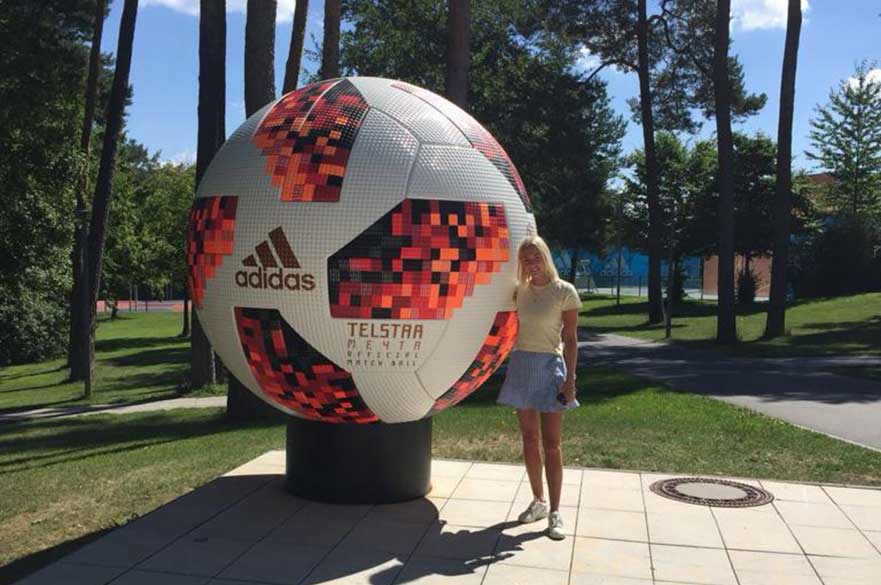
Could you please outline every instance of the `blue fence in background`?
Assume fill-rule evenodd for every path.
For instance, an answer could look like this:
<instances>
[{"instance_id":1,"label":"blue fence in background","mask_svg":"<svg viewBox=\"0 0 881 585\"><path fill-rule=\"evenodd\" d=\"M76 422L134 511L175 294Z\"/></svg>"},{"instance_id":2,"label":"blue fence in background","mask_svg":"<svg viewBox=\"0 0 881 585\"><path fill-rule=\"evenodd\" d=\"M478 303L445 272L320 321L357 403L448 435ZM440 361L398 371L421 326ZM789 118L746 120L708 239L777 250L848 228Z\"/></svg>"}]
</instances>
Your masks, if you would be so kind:
<instances>
[{"instance_id":1,"label":"blue fence in background","mask_svg":"<svg viewBox=\"0 0 881 585\"><path fill-rule=\"evenodd\" d=\"M647 294L646 288L648 279L648 258L646 254L624 247L620 248L620 277L618 268L619 252L617 248L610 248L604 257L586 250L581 250L578 255L578 266L576 274L576 287L582 290L614 293L620 284L622 294L643 296ZM682 262L685 275L685 288L690 296L702 296L702 261L700 257L689 257ZM561 276L568 279L571 269L572 249L557 249L552 252L554 263ZM662 279L666 282L668 262L662 261L661 269Z\"/></svg>"}]
</instances>

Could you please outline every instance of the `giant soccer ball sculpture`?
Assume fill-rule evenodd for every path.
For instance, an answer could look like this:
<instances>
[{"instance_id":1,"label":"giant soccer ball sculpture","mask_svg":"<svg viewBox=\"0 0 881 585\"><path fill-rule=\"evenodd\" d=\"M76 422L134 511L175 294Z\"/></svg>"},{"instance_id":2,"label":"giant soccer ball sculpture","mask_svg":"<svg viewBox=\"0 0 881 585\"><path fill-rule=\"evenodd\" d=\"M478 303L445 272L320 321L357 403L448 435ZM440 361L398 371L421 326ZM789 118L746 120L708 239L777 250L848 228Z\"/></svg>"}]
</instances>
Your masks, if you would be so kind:
<instances>
[{"instance_id":1,"label":"giant soccer ball sculpture","mask_svg":"<svg viewBox=\"0 0 881 585\"><path fill-rule=\"evenodd\" d=\"M456 403L478 388L507 356L516 338L517 320L512 301L518 244L535 226L529 199L516 169L495 139L474 119L444 98L412 85L387 79L354 77L319 82L286 95L249 118L221 148L202 179L190 216L187 251L191 297L211 344L233 375L259 397L292 416L330 423L408 422L428 417Z\"/></svg>"}]
</instances>

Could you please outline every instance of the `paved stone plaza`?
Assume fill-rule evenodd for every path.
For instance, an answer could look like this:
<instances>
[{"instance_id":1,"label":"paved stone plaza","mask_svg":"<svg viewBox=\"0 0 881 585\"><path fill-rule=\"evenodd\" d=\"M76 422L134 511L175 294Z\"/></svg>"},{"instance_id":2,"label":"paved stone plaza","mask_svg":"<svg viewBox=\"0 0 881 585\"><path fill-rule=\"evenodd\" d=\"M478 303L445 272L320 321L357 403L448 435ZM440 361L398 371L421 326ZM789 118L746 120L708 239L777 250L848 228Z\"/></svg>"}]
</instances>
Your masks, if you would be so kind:
<instances>
[{"instance_id":1,"label":"paved stone plaza","mask_svg":"<svg viewBox=\"0 0 881 585\"><path fill-rule=\"evenodd\" d=\"M433 490L426 499L389 506L334 506L299 500L284 491L284 452L272 451L81 549L19 583L30 585L154 585L340 584L599 585L703 584L708 585L878 585L881 581L881 490L809 485L733 478L769 491L777 498L769 505L747 508L715 508L671 501L648 490L653 481L673 476L644 473L572 469L565 470L561 509L570 537L557 543L544 536L545 522L522 526L514 520L532 496L523 466L440 460L433 461Z\"/></svg>"}]
</instances>

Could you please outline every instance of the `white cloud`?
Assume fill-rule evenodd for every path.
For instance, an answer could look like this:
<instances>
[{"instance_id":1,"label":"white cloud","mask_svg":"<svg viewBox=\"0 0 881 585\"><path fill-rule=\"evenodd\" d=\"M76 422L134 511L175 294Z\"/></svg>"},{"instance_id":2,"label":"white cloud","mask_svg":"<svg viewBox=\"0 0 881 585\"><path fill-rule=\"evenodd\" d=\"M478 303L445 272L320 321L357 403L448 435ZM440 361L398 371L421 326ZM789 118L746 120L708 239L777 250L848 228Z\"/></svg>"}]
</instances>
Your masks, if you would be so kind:
<instances>
[{"instance_id":1,"label":"white cloud","mask_svg":"<svg viewBox=\"0 0 881 585\"><path fill-rule=\"evenodd\" d=\"M602 62L599 57L591 53L587 47L581 46L579 49L579 55L574 66L577 70L589 73L596 69Z\"/></svg>"},{"instance_id":2,"label":"white cloud","mask_svg":"<svg viewBox=\"0 0 881 585\"><path fill-rule=\"evenodd\" d=\"M140 7L161 6L179 12L198 17L200 0L141 0ZM278 0L278 4L276 22L291 22L296 4L296 0ZM233 12L246 13L247 0L228 0L227 5L227 12Z\"/></svg>"},{"instance_id":3,"label":"white cloud","mask_svg":"<svg viewBox=\"0 0 881 585\"><path fill-rule=\"evenodd\" d=\"M163 6L172 10L189 14L194 16L199 14L199 0L142 0L139 5L142 8L153 6Z\"/></svg>"},{"instance_id":4,"label":"white cloud","mask_svg":"<svg viewBox=\"0 0 881 585\"><path fill-rule=\"evenodd\" d=\"M788 0L732 0L732 8L733 24L746 31L760 29L786 28ZM810 8L808 0L801 0L803 14L807 12Z\"/></svg>"},{"instance_id":5,"label":"white cloud","mask_svg":"<svg viewBox=\"0 0 881 585\"><path fill-rule=\"evenodd\" d=\"M881 83L881 68L873 68L867 72L866 79L867 83ZM856 77L852 77L848 79L848 83L851 88L855 89L859 86L859 81Z\"/></svg>"}]
</instances>

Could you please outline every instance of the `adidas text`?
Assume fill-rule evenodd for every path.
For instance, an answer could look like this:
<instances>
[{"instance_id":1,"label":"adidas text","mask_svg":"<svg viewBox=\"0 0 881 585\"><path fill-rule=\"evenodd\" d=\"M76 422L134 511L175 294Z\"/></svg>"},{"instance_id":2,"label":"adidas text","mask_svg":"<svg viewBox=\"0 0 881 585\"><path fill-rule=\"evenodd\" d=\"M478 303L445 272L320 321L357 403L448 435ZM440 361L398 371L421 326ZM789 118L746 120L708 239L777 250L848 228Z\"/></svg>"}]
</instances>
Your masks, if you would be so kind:
<instances>
[{"instance_id":1,"label":"adidas text","mask_svg":"<svg viewBox=\"0 0 881 585\"><path fill-rule=\"evenodd\" d=\"M235 281L238 286L244 288L300 291L310 291L314 289L316 284L314 275L309 273L288 272L281 268L264 270L261 266L255 271L237 271L235 275Z\"/></svg>"}]
</instances>

